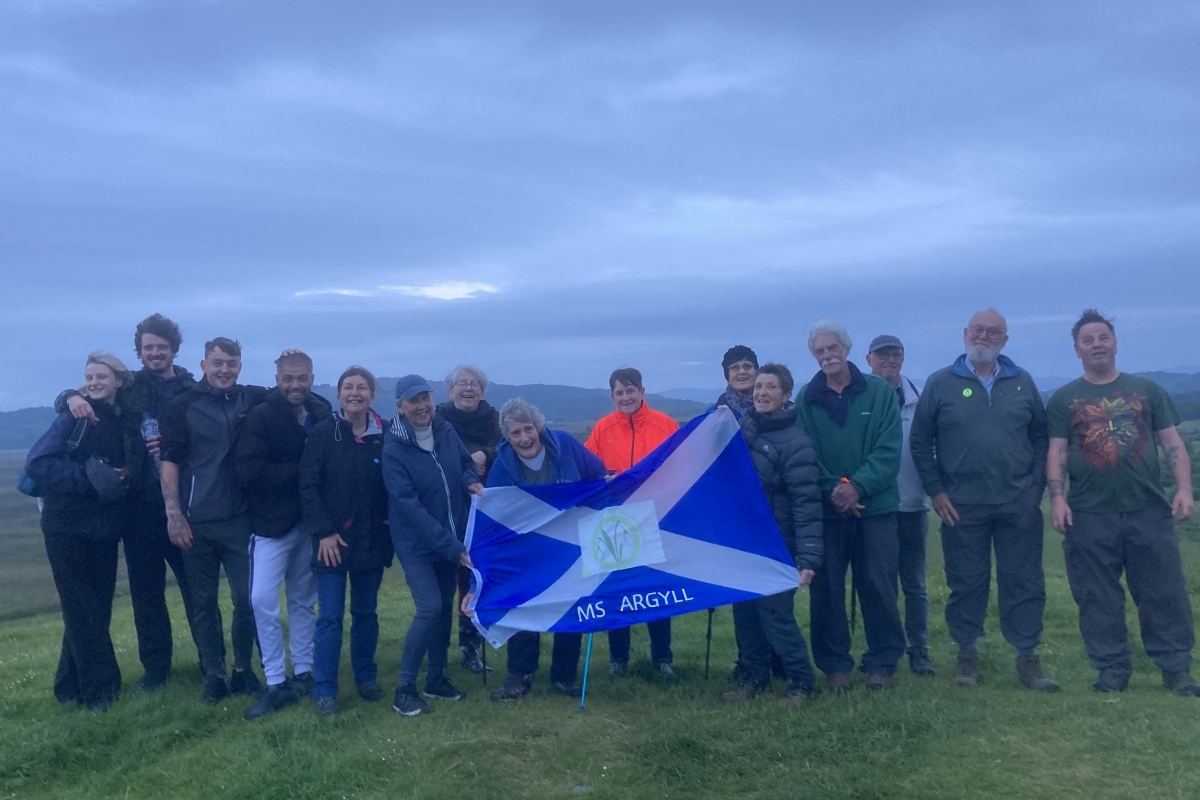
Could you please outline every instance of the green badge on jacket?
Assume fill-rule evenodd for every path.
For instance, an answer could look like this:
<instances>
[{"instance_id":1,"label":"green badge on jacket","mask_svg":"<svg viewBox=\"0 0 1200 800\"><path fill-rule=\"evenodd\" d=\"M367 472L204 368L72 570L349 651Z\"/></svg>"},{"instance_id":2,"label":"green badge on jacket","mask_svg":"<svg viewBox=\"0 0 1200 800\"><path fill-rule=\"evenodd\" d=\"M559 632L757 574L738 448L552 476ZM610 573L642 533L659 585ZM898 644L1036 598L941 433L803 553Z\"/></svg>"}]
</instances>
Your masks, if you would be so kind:
<instances>
[{"instance_id":1,"label":"green badge on jacket","mask_svg":"<svg viewBox=\"0 0 1200 800\"><path fill-rule=\"evenodd\" d=\"M962 393L964 397L970 398L973 394L973 390L970 388L964 388Z\"/></svg>"}]
</instances>

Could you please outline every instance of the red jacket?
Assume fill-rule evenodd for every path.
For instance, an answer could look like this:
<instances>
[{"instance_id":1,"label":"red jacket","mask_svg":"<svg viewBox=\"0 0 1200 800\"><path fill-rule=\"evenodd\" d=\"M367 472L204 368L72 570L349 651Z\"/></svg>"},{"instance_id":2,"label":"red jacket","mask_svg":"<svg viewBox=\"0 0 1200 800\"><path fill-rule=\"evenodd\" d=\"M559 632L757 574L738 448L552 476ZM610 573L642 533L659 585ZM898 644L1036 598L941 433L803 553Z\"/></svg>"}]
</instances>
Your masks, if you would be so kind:
<instances>
[{"instance_id":1,"label":"red jacket","mask_svg":"<svg viewBox=\"0 0 1200 800\"><path fill-rule=\"evenodd\" d=\"M619 473L628 469L652 451L678 429L678 423L665 414L651 409L644 400L640 409L631 415L616 411L598 421L585 444L586 448L599 457L610 472Z\"/></svg>"}]
</instances>

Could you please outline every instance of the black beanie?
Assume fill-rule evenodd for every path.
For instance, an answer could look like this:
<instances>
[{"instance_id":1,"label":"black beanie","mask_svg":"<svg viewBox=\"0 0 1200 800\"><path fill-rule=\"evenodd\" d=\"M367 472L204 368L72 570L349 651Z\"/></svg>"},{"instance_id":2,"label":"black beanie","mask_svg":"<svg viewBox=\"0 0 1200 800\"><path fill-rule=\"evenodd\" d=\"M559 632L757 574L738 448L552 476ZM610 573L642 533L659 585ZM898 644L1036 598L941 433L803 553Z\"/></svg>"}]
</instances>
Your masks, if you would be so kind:
<instances>
[{"instance_id":1,"label":"black beanie","mask_svg":"<svg viewBox=\"0 0 1200 800\"><path fill-rule=\"evenodd\" d=\"M728 372L731 365L740 361L748 360L757 368L760 366L756 355L753 350L744 345L736 345L727 350L722 360L722 366L727 380L728 378Z\"/></svg>"}]
</instances>

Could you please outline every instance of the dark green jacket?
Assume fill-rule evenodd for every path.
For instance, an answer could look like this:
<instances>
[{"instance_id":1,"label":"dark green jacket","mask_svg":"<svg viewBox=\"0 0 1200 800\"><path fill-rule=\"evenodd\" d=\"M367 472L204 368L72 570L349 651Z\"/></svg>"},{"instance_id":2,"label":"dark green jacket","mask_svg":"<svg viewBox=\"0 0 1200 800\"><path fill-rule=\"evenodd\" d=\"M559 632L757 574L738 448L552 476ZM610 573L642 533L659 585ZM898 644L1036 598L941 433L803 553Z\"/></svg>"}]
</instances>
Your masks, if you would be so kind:
<instances>
[{"instance_id":1,"label":"dark green jacket","mask_svg":"<svg viewBox=\"0 0 1200 800\"><path fill-rule=\"evenodd\" d=\"M1030 374L1002 355L996 364L997 375L990 394L967 366L965 354L952 365L933 374L926 383L917 406L910 433L910 449L925 491L932 496L946 491L954 504L1002 505L1012 501L1033 485L1039 493L1044 488L1048 438L1047 418L1043 402Z\"/></svg>"},{"instance_id":2,"label":"dark green jacket","mask_svg":"<svg viewBox=\"0 0 1200 800\"><path fill-rule=\"evenodd\" d=\"M820 484L826 519L841 518L830 502L830 496L842 477L848 478L860 494L864 518L896 512L899 506L897 482L903 438L901 417L895 391L885 380L872 375L864 375L851 363L854 380L843 390L842 397L851 392L845 425L839 425L821 402L821 391L825 389L825 373L819 372L799 392L797 424L803 425L815 443L820 470Z\"/></svg>"}]
</instances>

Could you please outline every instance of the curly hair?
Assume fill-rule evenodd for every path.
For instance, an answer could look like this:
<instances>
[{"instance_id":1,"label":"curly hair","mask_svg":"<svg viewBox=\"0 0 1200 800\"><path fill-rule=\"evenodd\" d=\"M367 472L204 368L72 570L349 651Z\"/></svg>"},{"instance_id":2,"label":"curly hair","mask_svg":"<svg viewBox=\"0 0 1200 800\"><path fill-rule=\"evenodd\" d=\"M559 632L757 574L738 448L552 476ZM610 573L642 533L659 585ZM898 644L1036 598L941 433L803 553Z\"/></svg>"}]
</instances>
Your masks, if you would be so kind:
<instances>
[{"instance_id":1,"label":"curly hair","mask_svg":"<svg viewBox=\"0 0 1200 800\"><path fill-rule=\"evenodd\" d=\"M140 322L137 326L135 332L135 352L140 358L142 339L144 334L148 333L160 337L167 341L171 348L173 354L177 354L182 342L182 336L178 325L168 318L159 313L154 313Z\"/></svg>"}]
</instances>

